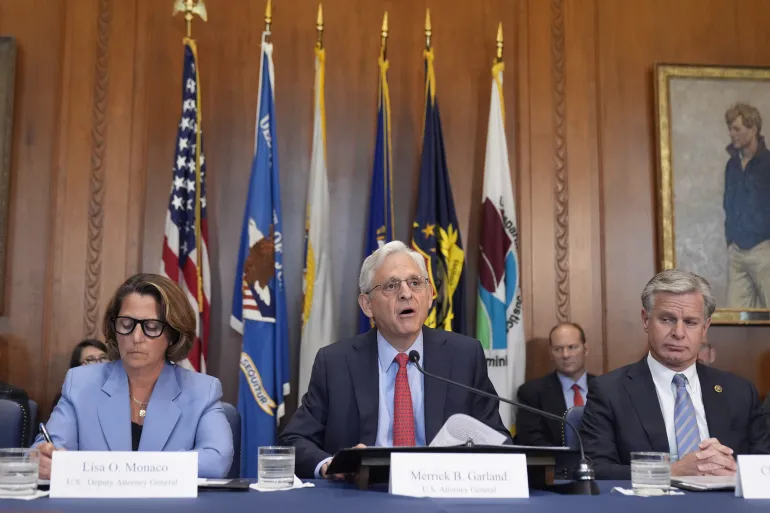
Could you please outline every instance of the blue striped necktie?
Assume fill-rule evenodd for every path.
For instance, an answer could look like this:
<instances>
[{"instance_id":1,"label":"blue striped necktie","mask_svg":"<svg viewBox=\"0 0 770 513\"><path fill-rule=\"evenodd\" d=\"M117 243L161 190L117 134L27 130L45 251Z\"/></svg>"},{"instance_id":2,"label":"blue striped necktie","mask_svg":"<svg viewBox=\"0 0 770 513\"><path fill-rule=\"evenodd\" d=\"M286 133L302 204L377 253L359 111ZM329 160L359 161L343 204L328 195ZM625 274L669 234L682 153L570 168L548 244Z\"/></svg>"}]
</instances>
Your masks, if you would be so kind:
<instances>
[{"instance_id":1,"label":"blue striped necktie","mask_svg":"<svg viewBox=\"0 0 770 513\"><path fill-rule=\"evenodd\" d=\"M675 419L674 424L676 432L676 436L678 455L678 459L681 460L689 453L697 449L701 440L696 418L694 407L690 396L686 388L687 378L681 373L673 376L673 382L676 387L676 400L674 410Z\"/></svg>"}]
</instances>

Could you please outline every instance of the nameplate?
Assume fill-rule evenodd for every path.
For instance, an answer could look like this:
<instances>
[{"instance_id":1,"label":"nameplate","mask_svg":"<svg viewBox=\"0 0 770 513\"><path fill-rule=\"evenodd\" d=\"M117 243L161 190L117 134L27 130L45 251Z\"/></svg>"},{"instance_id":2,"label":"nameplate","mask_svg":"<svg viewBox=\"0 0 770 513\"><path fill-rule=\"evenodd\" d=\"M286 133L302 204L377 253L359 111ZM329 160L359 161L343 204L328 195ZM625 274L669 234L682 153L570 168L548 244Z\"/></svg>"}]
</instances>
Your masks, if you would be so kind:
<instances>
[{"instance_id":1,"label":"nameplate","mask_svg":"<svg viewBox=\"0 0 770 513\"><path fill-rule=\"evenodd\" d=\"M50 485L50 498L197 498L198 452L114 452L80 451L55 451L53 455Z\"/></svg>"},{"instance_id":2,"label":"nameplate","mask_svg":"<svg viewBox=\"0 0 770 513\"><path fill-rule=\"evenodd\" d=\"M391 453L389 492L393 494L416 497L453 498L529 498L529 493L525 454L487 454L451 453L439 454Z\"/></svg>"},{"instance_id":3,"label":"nameplate","mask_svg":"<svg viewBox=\"0 0 770 513\"><path fill-rule=\"evenodd\" d=\"M770 455L737 455L737 469L735 493L735 497L743 497L747 499L770 499Z\"/></svg>"}]
</instances>

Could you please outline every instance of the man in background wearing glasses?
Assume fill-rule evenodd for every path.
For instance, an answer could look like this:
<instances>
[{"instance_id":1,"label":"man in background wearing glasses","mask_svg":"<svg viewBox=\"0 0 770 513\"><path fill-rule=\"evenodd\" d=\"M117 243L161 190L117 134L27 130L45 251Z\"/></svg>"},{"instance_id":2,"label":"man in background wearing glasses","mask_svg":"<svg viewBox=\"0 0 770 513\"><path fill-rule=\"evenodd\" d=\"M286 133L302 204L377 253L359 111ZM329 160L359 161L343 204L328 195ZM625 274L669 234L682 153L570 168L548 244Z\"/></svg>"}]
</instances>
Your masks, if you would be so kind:
<instances>
[{"instance_id":1,"label":"man in background wearing glasses","mask_svg":"<svg viewBox=\"0 0 770 513\"><path fill-rule=\"evenodd\" d=\"M373 319L375 327L368 332L322 348L316 356L307 393L281 436L280 443L296 447L296 474L302 478L324 477L332 456L343 448L358 446L428 446L448 417L460 413L471 416L502 433L510 440L510 435L501 420L497 402L422 376L407 355L416 350L426 371L495 394L495 390L488 377L485 357L480 343L470 337L424 327L432 301L432 291L423 257L398 240L382 246L365 260L360 273L358 302L364 314Z\"/></svg>"}]
</instances>

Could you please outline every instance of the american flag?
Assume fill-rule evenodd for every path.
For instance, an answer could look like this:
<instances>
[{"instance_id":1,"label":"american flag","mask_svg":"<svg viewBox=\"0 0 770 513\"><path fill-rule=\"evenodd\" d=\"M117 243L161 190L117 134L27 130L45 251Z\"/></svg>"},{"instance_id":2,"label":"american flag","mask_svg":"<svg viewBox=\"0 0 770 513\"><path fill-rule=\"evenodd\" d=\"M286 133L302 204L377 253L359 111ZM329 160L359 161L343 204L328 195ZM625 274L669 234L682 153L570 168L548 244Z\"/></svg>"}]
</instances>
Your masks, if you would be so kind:
<instances>
[{"instance_id":1,"label":"american flag","mask_svg":"<svg viewBox=\"0 0 770 513\"><path fill-rule=\"evenodd\" d=\"M196 339L186 361L180 364L205 373L208 346L210 303L210 271L208 253L207 219L205 178L206 170L203 148L203 136L201 127L200 94L196 61L197 53L194 41L185 38L185 52L182 94L182 113L177 135L172 183L166 220L161 269L161 273L180 285L197 315ZM200 211L200 223L196 226L196 214Z\"/></svg>"}]
</instances>

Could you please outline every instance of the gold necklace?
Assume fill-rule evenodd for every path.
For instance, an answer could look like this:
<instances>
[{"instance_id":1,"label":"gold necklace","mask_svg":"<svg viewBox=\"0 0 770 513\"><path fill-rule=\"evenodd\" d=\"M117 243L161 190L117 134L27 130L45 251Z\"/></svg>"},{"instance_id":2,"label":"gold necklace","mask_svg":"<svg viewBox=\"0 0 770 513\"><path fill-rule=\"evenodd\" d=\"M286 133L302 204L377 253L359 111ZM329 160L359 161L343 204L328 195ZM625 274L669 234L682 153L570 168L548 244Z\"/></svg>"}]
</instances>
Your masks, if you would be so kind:
<instances>
[{"instance_id":1,"label":"gold necklace","mask_svg":"<svg viewBox=\"0 0 770 513\"><path fill-rule=\"evenodd\" d=\"M148 402L141 402L137 400L131 395L130 396L130 397L135 404L140 408L139 412L139 416L143 418L144 417L146 416L146 407L148 404Z\"/></svg>"}]
</instances>

